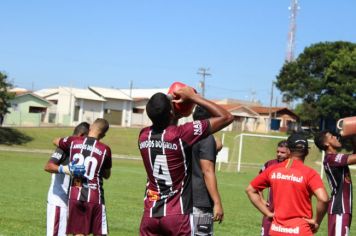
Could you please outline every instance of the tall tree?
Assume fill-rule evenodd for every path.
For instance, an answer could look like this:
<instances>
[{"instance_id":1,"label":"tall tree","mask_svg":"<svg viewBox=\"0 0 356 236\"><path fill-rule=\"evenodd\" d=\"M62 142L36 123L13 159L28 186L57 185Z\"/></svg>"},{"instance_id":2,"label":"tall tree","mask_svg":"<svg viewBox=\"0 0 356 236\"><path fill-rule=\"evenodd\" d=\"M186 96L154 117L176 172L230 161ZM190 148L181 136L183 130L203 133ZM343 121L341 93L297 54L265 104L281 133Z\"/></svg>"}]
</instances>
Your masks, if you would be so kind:
<instances>
[{"instance_id":1,"label":"tall tree","mask_svg":"<svg viewBox=\"0 0 356 236\"><path fill-rule=\"evenodd\" d=\"M1 72L0 73L0 125L2 124L3 118L6 113L8 113L8 109L10 106L10 102L9 102L13 97L14 95L8 92L8 89L13 86L11 84L7 79L7 75Z\"/></svg>"},{"instance_id":2,"label":"tall tree","mask_svg":"<svg viewBox=\"0 0 356 236\"><path fill-rule=\"evenodd\" d=\"M302 102L298 109L299 114L303 113L302 120L317 124L321 118L335 120L344 117L356 115L356 43L338 41L336 42L323 42L311 45L302 52L295 61L284 64L277 78L276 86L283 92L285 101L297 100Z\"/></svg>"}]
</instances>

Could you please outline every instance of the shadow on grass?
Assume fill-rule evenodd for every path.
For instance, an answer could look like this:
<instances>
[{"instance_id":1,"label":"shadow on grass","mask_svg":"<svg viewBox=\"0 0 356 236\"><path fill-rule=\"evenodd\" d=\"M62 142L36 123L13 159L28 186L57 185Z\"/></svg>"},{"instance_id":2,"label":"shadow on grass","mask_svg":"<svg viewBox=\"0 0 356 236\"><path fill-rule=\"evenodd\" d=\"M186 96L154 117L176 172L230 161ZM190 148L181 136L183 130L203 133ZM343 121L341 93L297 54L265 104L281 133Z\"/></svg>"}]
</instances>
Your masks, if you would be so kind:
<instances>
[{"instance_id":1,"label":"shadow on grass","mask_svg":"<svg viewBox=\"0 0 356 236\"><path fill-rule=\"evenodd\" d=\"M20 145L29 142L33 140L33 138L15 129L11 128L0 127L0 144L9 145Z\"/></svg>"}]
</instances>

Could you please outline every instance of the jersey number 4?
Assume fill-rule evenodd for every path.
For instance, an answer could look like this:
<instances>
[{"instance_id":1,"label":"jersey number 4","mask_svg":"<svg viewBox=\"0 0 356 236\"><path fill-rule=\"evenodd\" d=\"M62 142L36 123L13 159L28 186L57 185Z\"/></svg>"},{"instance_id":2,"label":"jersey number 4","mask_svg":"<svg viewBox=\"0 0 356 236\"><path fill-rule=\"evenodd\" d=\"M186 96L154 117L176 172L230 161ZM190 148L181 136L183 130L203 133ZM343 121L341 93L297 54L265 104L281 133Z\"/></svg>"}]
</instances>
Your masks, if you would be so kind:
<instances>
[{"instance_id":1,"label":"jersey number 4","mask_svg":"<svg viewBox=\"0 0 356 236\"><path fill-rule=\"evenodd\" d=\"M165 185L168 186L172 186L172 181L170 173L168 168L167 157L166 155L156 155L156 158L154 164L153 171L153 175L156 179L165 181Z\"/></svg>"}]
</instances>

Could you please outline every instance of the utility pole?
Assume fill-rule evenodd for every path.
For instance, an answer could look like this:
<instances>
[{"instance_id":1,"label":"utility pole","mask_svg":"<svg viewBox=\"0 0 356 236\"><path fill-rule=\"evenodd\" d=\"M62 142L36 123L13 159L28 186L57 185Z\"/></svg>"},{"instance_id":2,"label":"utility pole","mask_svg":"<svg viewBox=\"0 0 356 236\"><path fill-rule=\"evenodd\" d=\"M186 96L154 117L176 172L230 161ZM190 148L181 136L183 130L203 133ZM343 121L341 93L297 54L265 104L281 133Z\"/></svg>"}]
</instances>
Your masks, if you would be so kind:
<instances>
[{"instance_id":1,"label":"utility pole","mask_svg":"<svg viewBox=\"0 0 356 236\"><path fill-rule=\"evenodd\" d=\"M130 81L130 85L129 92L129 96L132 97L133 81L131 79Z\"/></svg>"},{"instance_id":2,"label":"utility pole","mask_svg":"<svg viewBox=\"0 0 356 236\"><path fill-rule=\"evenodd\" d=\"M199 68L197 74L201 75L202 76L202 80L200 82L200 86L202 90L202 97L205 97L205 78L209 76L211 76L211 75L209 72L208 74L209 68L205 68L201 67L203 68Z\"/></svg>"},{"instance_id":3,"label":"utility pole","mask_svg":"<svg viewBox=\"0 0 356 236\"><path fill-rule=\"evenodd\" d=\"M269 120L268 129L266 130L270 131L271 130L272 118L272 109L273 97L273 93L274 81L272 81L271 91L270 96L270 100L269 115Z\"/></svg>"}]
</instances>

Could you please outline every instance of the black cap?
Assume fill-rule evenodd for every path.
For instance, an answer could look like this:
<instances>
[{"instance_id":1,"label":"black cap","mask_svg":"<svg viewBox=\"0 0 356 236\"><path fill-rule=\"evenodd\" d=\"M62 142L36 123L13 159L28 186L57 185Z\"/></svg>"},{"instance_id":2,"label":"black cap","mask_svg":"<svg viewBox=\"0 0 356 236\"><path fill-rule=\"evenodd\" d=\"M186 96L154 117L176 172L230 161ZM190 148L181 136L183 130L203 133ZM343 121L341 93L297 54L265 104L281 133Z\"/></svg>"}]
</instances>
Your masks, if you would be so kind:
<instances>
[{"instance_id":1,"label":"black cap","mask_svg":"<svg viewBox=\"0 0 356 236\"><path fill-rule=\"evenodd\" d=\"M287 140L289 150L290 149L295 149L304 150L308 149L308 142L307 138L303 135L298 133L293 133L295 134L290 135Z\"/></svg>"}]
</instances>

